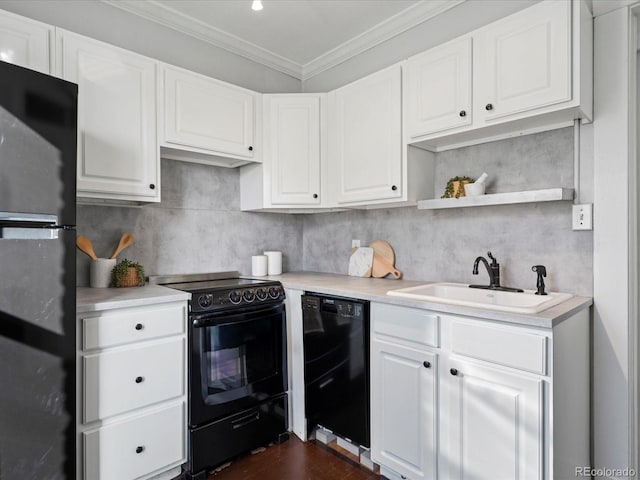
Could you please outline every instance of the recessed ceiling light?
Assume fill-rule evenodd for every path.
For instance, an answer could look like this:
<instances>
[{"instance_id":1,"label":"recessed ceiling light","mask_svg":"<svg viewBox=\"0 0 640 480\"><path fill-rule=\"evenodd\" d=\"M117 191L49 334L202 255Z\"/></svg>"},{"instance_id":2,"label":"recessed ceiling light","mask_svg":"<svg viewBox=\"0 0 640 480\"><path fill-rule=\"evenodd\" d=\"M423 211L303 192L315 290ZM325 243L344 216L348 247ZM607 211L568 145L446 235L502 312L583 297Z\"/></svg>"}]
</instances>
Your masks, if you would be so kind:
<instances>
[{"instance_id":1,"label":"recessed ceiling light","mask_svg":"<svg viewBox=\"0 0 640 480\"><path fill-rule=\"evenodd\" d=\"M261 0L253 0L251 8L255 11L259 11L263 9L263 5Z\"/></svg>"}]
</instances>

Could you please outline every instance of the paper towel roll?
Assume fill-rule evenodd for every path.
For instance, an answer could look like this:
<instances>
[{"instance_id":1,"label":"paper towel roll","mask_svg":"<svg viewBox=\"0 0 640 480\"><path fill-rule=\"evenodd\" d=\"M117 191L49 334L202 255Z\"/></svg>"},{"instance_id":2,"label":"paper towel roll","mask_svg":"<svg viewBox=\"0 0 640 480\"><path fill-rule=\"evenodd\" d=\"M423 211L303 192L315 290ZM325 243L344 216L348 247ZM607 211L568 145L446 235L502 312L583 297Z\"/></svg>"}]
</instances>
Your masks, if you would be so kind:
<instances>
[{"instance_id":1,"label":"paper towel roll","mask_svg":"<svg viewBox=\"0 0 640 480\"><path fill-rule=\"evenodd\" d=\"M282 251L265 251L264 255L268 257L268 275L278 275L282 273Z\"/></svg>"},{"instance_id":2,"label":"paper towel roll","mask_svg":"<svg viewBox=\"0 0 640 480\"><path fill-rule=\"evenodd\" d=\"M252 276L267 276L267 271L268 260L267 256L263 255L256 255L252 257Z\"/></svg>"}]
</instances>

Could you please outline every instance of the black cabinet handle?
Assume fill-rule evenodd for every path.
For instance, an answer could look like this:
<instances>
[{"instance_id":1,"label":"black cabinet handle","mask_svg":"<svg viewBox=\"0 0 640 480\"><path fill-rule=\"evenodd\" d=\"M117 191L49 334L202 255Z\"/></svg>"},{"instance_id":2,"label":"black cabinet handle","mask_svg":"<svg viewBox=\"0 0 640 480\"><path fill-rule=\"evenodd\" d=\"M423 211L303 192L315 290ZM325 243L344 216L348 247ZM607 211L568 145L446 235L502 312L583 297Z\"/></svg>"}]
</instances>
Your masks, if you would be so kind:
<instances>
[{"instance_id":1,"label":"black cabinet handle","mask_svg":"<svg viewBox=\"0 0 640 480\"><path fill-rule=\"evenodd\" d=\"M137 378L136 376L135 382L138 384L143 382L144 380L144 378L140 376L138 376Z\"/></svg>"},{"instance_id":2,"label":"black cabinet handle","mask_svg":"<svg viewBox=\"0 0 640 480\"><path fill-rule=\"evenodd\" d=\"M423 365L425 368L429 368L431 367L431 363L429 361L425 361L424 360Z\"/></svg>"},{"instance_id":3,"label":"black cabinet handle","mask_svg":"<svg viewBox=\"0 0 640 480\"><path fill-rule=\"evenodd\" d=\"M316 199L318 198L318 194L313 194L313 198Z\"/></svg>"},{"instance_id":4,"label":"black cabinet handle","mask_svg":"<svg viewBox=\"0 0 640 480\"><path fill-rule=\"evenodd\" d=\"M490 103L485 106L485 108L488 112L489 111L493 110L493 105Z\"/></svg>"},{"instance_id":5,"label":"black cabinet handle","mask_svg":"<svg viewBox=\"0 0 640 480\"><path fill-rule=\"evenodd\" d=\"M144 328L143 324L139 323L135 325L135 329L138 330L138 331L143 329Z\"/></svg>"},{"instance_id":6,"label":"black cabinet handle","mask_svg":"<svg viewBox=\"0 0 640 480\"><path fill-rule=\"evenodd\" d=\"M142 453L145 449L145 447L143 446L137 446L135 451L136 451L137 455L138 454Z\"/></svg>"},{"instance_id":7,"label":"black cabinet handle","mask_svg":"<svg viewBox=\"0 0 640 480\"><path fill-rule=\"evenodd\" d=\"M249 151L253 151L253 146L249 146L248 149Z\"/></svg>"},{"instance_id":8,"label":"black cabinet handle","mask_svg":"<svg viewBox=\"0 0 640 480\"><path fill-rule=\"evenodd\" d=\"M397 186L395 185L394 185L390 188L394 191L398 190L397 189Z\"/></svg>"},{"instance_id":9,"label":"black cabinet handle","mask_svg":"<svg viewBox=\"0 0 640 480\"><path fill-rule=\"evenodd\" d=\"M150 184L149 187L152 191L153 190L156 188L155 184Z\"/></svg>"},{"instance_id":10,"label":"black cabinet handle","mask_svg":"<svg viewBox=\"0 0 640 480\"><path fill-rule=\"evenodd\" d=\"M461 117L465 117L466 116L466 112L465 110L461 110L459 113L460 118Z\"/></svg>"},{"instance_id":11,"label":"black cabinet handle","mask_svg":"<svg viewBox=\"0 0 640 480\"><path fill-rule=\"evenodd\" d=\"M456 376L458 375L458 370L454 368L451 368L450 371L451 375Z\"/></svg>"}]
</instances>

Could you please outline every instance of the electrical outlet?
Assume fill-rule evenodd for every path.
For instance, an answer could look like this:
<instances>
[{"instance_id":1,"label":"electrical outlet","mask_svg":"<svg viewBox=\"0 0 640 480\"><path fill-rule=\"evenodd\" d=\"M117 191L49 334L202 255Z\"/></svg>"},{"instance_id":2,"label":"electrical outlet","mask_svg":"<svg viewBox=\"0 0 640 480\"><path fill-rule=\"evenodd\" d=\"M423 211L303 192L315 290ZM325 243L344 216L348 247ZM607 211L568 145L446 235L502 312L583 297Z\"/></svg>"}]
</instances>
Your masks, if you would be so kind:
<instances>
[{"instance_id":1,"label":"electrical outlet","mask_svg":"<svg viewBox=\"0 0 640 480\"><path fill-rule=\"evenodd\" d=\"M360 247L361 244L359 239L352 239L352 248L356 248Z\"/></svg>"},{"instance_id":2,"label":"electrical outlet","mask_svg":"<svg viewBox=\"0 0 640 480\"><path fill-rule=\"evenodd\" d=\"M573 205L572 216L572 230L592 230L593 228L592 221L593 217L592 212L592 204L581 204L577 205Z\"/></svg>"}]
</instances>

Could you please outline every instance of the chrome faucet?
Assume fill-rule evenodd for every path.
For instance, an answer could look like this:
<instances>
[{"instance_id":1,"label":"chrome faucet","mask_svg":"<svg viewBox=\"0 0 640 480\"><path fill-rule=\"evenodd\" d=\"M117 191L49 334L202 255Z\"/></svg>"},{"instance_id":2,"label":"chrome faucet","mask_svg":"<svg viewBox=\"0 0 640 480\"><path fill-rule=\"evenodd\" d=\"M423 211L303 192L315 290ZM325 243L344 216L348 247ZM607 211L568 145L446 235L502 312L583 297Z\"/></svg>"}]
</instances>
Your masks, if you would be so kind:
<instances>
[{"instance_id":1,"label":"chrome faucet","mask_svg":"<svg viewBox=\"0 0 640 480\"><path fill-rule=\"evenodd\" d=\"M474 264L472 273L475 275L478 275L478 266L481 261L486 268L489 276L489 286L486 288L493 288L500 287L500 269L496 259L489 250L486 255L492 260L491 265L484 257L480 256L476 258Z\"/></svg>"},{"instance_id":2,"label":"chrome faucet","mask_svg":"<svg viewBox=\"0 0 640 480\"><path fill-rule=\"evenodd\" d=\"M496 290L514 292L523 292L523 290L515 288L500 286L500 265L490 251L486 253L492 263L489 263L486 258L480 256L475 259L472 273L477 276L478 272L478 266L481 261L486 268L489 275L489 285L469 285L470 288L474 288Z\"/></svg>"}]
</instances>

